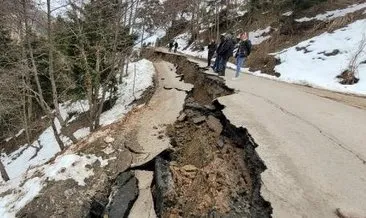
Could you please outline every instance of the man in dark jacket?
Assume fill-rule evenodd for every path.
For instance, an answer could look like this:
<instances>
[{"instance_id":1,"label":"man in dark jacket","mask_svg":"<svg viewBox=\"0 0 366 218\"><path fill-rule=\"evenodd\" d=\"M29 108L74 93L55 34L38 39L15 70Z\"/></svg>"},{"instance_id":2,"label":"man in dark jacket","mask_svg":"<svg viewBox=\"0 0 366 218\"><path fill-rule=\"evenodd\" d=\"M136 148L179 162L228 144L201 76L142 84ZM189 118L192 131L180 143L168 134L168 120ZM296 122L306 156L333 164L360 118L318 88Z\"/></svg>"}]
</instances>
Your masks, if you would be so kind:
<instances>
[{"instance_id":1,"label":"man in dark jacket","mask_svg":"<svg viewBox=\"0 0 366 218\"><path fill-rule=\"evenodd\" d=\"M176 41L174 44L174 53L176 53L178 48L178 43Z\"/></svg>"},{"instance_id":2,"label":"man in dark jacket","mask_svg":"<svg viewBox=\"0 0 366 218\"><path fill-rule=\"evenodd\" d=\"M174 42L172 41L170 41L169 46L169 52L171 52L174 45Z\"/></svg>"},{"instance_id":3,"label":"man in dark jacket","mask_svg":"<svg viewBox=\"0 0 366 218\"><path fill-rule=\"evenodd\" d=\"M220 56L220 58L218 68L218 72L219 76L225 76L225 72L228 59L233 56L233 52L235 47L235 43L232 34L227 34L226 33L224 42L220 48L217 52L218 56Z\"/></svg>"},{"instance_id":4,"label":"man in dark jacket","mask_svg":"<svg viewBox=\"0 0 366 218\"><path fill-rule=\"evenodd\" d=\"M210 67L211 65L211 60L215 52L217 47L215 42L216 41L212 39L208 46L208 63L207 67Z\"/></svg>"},{"instance_id":5,"label":"man in dark jacket","mask_svg":"<svg viewBox=\"0 0 366 218\"><path fill-rule=\"evenodd\" d=\"M219 50L221 50L221 48L225 40L225 36L223 35L224 34L220 35L220 42L216 50L216 58L214 64L214 66L212 67L215 72L217 72L218 71L219 63L222 58L221 57L218 53Z\"/></svg>"}]
</instances>

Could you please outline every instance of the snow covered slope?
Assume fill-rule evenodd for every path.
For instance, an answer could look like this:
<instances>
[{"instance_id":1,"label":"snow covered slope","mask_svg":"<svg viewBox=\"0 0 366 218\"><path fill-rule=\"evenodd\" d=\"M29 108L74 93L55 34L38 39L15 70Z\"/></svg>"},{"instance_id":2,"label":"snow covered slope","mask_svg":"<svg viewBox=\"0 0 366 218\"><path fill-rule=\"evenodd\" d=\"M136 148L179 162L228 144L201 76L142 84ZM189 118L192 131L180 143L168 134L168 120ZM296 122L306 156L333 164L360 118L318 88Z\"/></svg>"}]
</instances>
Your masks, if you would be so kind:
<instances>
[{"instance_id":1,"label":"snow covered slope","mask_svg":"<svg viewBox=\"0 0 366 218\"><path fill-rule=\"evenodd\" d=\"M360 42L366 35L366 19L359 20L347 26L332 33L324 33L320 35L302 42L295 46L284 50L274 55L281 60L281 64L275 67L275 71L281 74L280 80L323 88L335 91L360 94L366 95L366 64L360 64L358 70L358 75L360 80L357 84L351 85L344 85L340 84L336 76L342 73L347 67L351 59L354 55L359 46ZM357 62L358 64L362 62L366 61L366 51L364 50Z\"/></svg>"}]
</instances>

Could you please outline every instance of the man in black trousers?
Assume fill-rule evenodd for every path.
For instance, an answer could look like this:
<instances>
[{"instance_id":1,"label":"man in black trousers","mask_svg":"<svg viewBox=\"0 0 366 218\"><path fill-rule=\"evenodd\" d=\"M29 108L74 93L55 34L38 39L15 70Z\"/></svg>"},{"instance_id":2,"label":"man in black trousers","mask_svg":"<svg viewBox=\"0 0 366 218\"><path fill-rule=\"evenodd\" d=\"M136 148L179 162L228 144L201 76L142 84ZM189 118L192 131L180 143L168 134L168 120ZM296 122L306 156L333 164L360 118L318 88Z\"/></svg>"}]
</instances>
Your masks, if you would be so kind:
<instances>
[{"instance_id":1,"label":"man in black trousers","mask_svg":"<svg viewBox=\"0 0 366 218\"><path fill-rule=\"evenodd\" d=\"M211 65L211 60L213 57L217 48L217 47L216 43L214 39L212 39L208 46L208 63L207 67L210 67Z\"/></svg>"},{"instance_id":2,"label":"man in black trousers","mask_svg":"<svg viewBox=\"0 0 366 218\"><path fill-rule=\"evenodd\" d=\"M225 39L220 48L218 48L217 53L218 59L219 57L218 66L216 72L217 72L219 76L225 76L226 65L229 59L229 58L233 56L233 52L236 44L231 33L227 33L229 34L225 34Z\"/></svg>"}]
</instances>

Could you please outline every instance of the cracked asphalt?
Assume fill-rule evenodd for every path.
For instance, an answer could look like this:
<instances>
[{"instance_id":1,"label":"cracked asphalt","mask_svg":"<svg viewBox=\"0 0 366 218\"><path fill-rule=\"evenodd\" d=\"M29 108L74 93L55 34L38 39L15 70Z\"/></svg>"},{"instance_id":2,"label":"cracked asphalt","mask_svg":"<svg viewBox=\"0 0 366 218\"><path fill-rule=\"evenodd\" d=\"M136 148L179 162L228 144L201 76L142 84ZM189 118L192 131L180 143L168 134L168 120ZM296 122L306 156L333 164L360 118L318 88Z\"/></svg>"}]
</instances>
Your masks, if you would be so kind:
<instances>
[{"instance_id":1,"label":"cracked asphalt","mask_svg":"<svg viewBox=\"0 0 366 218\"><path fill-rule=\"evenodd\" d=\"M234 74L233 70L227 70L226 81L228 86L237 90L236 94L218 98L219 102L225 106L224 114L234 125L246 128L259 146L255 149L268 168L262 175L263 184L261 193L265 199L271 202L274 217L288 218L299 217L337 217L335 211L339 208L347 213L352 213L359 217L365 217L366 213L366 97L345 95L307 87L279 82L242 73L240 80L231 80ZM205 63L195 59L203 67ZM214 73L208 69L207 73Z\"/></svg>"}]
</instances>

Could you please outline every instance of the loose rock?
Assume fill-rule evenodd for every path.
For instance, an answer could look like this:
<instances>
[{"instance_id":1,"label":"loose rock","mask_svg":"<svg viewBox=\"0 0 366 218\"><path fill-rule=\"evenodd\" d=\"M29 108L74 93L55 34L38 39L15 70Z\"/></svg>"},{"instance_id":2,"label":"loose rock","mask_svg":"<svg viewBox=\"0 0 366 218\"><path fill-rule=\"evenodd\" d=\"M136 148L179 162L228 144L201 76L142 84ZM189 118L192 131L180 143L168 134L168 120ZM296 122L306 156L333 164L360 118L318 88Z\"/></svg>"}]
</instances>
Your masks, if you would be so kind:
<instances>
[{"instance_id":1,"label":"loose rock","mask_svg":"<svg viewBox=\"0 0 366 218\"><path fill-rule=\"evenodd\" d=\"M206 118L205 116L201 116L193 118L193 122L196 124L198 124L203 122L207 119Z\"/></svg>"},{"instance_id":2,"label":"loose rock","mask_svg":"<svg viewBox=\"0 0 366 218\"><path fill-rule=\"evenodd\" d=\"M217 143L217 145L219 148L223 148L224 146L224 140L221 138L220 138Z\"/></svg>"},{"instance_id":3,"label":"loose rock","mask_svg":"<svg viewBox=\"0 0 366 218\"><path fill-rule=\"evenodd\" d=\"M112 200L108 209L108 215L110 218L115 217L127 217L128 213L128 212L131 208L136 200L138 196L138 187L137 180L134 175L131 171L128 171L121 174L117 177L115 186L116 190L112 198Z\"/></svg>"},{"instance_id":4,"label":"loose rock","mask_svg":"<svg viewBox=\"0 0 366 218\"><path fill-rule=\"evenodd\" d=\"M108 143L112 143L116 140L110 136L107 136L104 140L105 143L110 144Z\"/></svg>"},{"instance_id":5,"label":"loose rock","mask_svg":"<svg viewBox=\"0 0 366 218\"><path fill-rule=\"evenodd\" d=\"M204 106L206 109L214 111L216 109L214 105L210 104L211 105L206 105Z\"/></svg>"},{"instance_id":6,"label":"loose rock","mask_svg":"<svg viewBox=\"0 0 366 218\"><path fill-rule=\"evenodd\" d=\"M221 133L223 129L223 127L219 119L215 118L215 117L211 115L209 116L208 117L206 121L208 125L209 128L218 134L222 134Z\"/></svg>"},{"instance_id":7,"label":"loose rock","mask_svg":"<svg viewBox=\"0 0 366 218\"><path fill-rule=\"evenodd\" d=\"M189 172L197 171L198 170L197 167L196 167L193 165L186 165L182 167L183 170Z\"/></svg>"},{"instance_id":8,"label":"loose rock","mask_svg":"<svg viewBox=\"0 0 366 218\"><path fill-rule=\"evenodd\" d=\"M204 110L205 108L205 107L196 102L188 102L190 103L186 103L185 106L185 107L189 108L198 109Z\"/></svg>"},{"instance_id":9,"label":"loose rock","mask_svg":"<svg viewBox=\"0 0 366 218\"><path fill-rule=\"evenodd\" d=\"M182 122L183 121L186 119L187 115L184 113L180 114L180 116L178 117L178 121Z\"/></svg>"}]
</instances>

